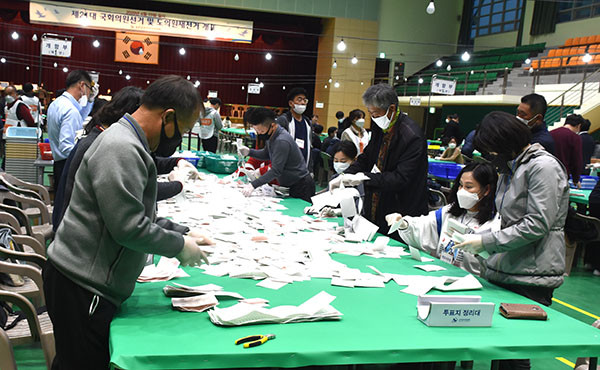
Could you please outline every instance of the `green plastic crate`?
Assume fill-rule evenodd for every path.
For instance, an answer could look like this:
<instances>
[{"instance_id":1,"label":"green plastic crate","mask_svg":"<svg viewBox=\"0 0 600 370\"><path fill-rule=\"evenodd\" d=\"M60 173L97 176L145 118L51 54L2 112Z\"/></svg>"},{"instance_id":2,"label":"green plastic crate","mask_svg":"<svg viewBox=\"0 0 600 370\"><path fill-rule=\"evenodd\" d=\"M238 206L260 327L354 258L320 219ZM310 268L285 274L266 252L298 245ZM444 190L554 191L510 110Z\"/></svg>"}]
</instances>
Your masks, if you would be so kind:
<instances>
[{"instance_id":1,"label":"green plastic crate","mask_svg":"<svg viewBox=\"0 0 600 370\"><path fill-rule=\"evenodd\" d=\"M238 159L234 157L230 158L232 159L226 158L221 157L223 156L210 154L205 156L204 159L205 166L207 170L214 173L225 174L230 174L236 171L238 167Z\"/></svg>"}]
</instances>

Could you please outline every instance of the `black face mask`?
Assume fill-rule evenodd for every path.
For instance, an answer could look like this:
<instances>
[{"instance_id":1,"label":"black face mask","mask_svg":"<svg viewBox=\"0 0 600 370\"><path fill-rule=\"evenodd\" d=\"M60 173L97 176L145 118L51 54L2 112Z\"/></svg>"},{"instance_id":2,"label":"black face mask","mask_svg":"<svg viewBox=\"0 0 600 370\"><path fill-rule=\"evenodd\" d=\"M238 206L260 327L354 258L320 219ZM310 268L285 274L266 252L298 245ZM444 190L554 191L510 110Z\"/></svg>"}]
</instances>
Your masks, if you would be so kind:
<instances>
[{"instance_id":1,"label":"black face mask","mask_svg":"<svg viewBox=\"0 0 600 370\"><path fill-rule=\"evenodd\" d=\"M162 124L159 145L155 151L156 155L163 157L170 157L176 150L180 146L182 141L182 137L178 127L176 116L174 116L174 127L175 131L174 136L170 138L166 136L164 125L165 126L164 120Z\"/></svg>"},{"instance_id":2,"label":"black face mask","mask_svg":"<svg viewBox=\"0 0 600 370\"><path fill-rule=\"evenodd\" d=\"M273 134L268 132L271 131L271 127L267 132L268 133L262 134L258 134L257 137L260 140L265 141L265 142L269 140L272 135Z\"/></svg>"}]
</instances>

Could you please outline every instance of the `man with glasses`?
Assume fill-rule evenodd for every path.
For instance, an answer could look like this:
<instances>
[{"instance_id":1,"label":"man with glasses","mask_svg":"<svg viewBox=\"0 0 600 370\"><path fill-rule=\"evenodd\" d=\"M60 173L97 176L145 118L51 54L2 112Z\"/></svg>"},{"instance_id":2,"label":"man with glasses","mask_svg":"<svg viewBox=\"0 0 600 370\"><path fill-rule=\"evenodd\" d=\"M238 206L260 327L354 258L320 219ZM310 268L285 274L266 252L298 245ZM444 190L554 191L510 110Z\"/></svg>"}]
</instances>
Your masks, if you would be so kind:
<instances>
[{"instance_id":1,"label":"man with glasses","mask_svg":"<svg viewBox=\"0 0 600 370\"><path fill-rule=\"evenodd\" d=\"M93 107L93 101L98 91L93 86L92 80L88 72L81 70L74 70L67 75L66 84L66 91L53 102L49 108L47 117L49 141L54 160L53 176L54 180L54 188L57 189L60 181L65 163L69 155L75 144L76 131L83 129L83 121L89 114Z\"/></svg>"},{"instance_id":2,"label":"man with glasses","mask_svg":"<svg viewBox=\"0 0 600 370\"><path fill-rule=\"evenodd\" d=\"M276 119L276 123L288 131L300 149L308 168L313 168L310 166L311 156L311 119L303 114L306 110L309 101L306 96L308 94L304 88L298 87L291 89L287 97L290 110Z\"/></svg>"},{"instance_id":3,"label":"man with glasses","mask_svg":"<svg viewBox=\"0 0 600 370\"><path fill-rule=\"evenodd\" d=\"M529 127L532 134L532 143L538 143L542 145L546 151L554 155L555 153L555 143L553 138L548 131L544 119L547 108L547 104L545 99L542 95L536 94L530 94L522 97L516 113L517 119Z\"/></svg>"}]
</instances>

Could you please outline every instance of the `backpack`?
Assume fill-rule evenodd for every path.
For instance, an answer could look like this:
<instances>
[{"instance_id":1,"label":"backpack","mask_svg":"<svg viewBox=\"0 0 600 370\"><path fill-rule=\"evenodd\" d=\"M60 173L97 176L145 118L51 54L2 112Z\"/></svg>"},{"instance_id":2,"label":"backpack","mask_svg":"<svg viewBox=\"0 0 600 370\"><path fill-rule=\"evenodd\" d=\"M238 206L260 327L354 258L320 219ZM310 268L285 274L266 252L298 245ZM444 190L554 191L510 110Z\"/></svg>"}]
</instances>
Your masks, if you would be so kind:
<instances>
[{"instance_id":1,"label":"backpack","mask_svg":"<svg viewBox=\"0 0 600 370\"><path fill-rule=\"evenodd\" d=\"M18 244L15 241L12 236L11 230L8 228L0 228L0 248L8 249L13 251L24 252L23 248ZM0 284L16 287L24 285L25 282L21 276L13 274L9 274L0 272ZM18 263L20 262L12 259L7 259L13 263ZM1 256L0 260L5 260Z\"/></svg>"}]
</instances>

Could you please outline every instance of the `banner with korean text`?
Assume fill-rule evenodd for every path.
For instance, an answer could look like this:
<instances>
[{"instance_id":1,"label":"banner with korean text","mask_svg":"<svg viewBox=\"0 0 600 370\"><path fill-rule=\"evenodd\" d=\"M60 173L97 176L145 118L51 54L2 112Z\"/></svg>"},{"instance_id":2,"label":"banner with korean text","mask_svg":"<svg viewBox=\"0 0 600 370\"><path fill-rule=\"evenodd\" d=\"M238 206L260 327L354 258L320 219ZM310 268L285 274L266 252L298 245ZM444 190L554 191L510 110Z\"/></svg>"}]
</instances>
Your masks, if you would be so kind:
<instances>
[{"instance_id":1,"label":"banner with korean text","mask_svg":"<svg viewBox=\"0 0 600 370\"><path fill-rule=\"evenodd\" d=\"M199 38L222 41L247 43L251 43L253 22L237 20L158 12L95 6L83 4L37 1L30 1L30 23L48 24L81 28L121 31L129 31L178 37Z\"/></svg>"}]
</instances>

